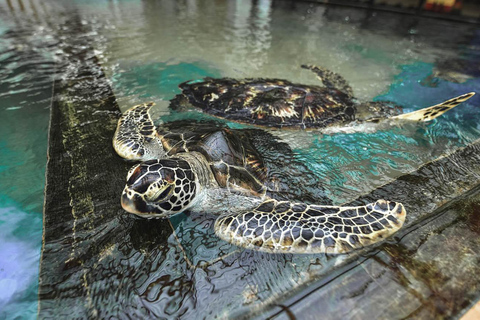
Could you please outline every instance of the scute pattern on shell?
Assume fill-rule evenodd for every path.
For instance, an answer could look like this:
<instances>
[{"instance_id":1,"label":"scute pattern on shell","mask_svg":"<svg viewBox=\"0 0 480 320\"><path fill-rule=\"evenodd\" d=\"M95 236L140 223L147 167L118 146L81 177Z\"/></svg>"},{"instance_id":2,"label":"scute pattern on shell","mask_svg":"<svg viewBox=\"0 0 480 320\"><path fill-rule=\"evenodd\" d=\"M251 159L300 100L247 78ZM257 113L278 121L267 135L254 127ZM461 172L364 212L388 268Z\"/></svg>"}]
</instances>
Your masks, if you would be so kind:
<instances>
[{"instance_id":1,"label":"scute pattern on shell","mask_svg":"<svg viewBox=\"0 0 480 320\"><path fill-rule=\"evenodd\" d=\"M285 80L275 79L246 79L240 80L229 78L214 79L206 78L201 82L181 84L182 93L172 100L172 108L175 109L187 101L193 106L215 116L235 121L265 126L284 127L316 127L320 128L327 127L333 124L348 122L355 120L355 106L350 96L335 88L297 84Z\"/></svg>"},{"instance_id":2,"label":"scute pattern on shell","mask_svg":"<svg viewBox=\"0 0 480 320\"><path fill-rule=\"evenodd\" d=\"M188 133L180 133L169 129L172 124L158 129L161 134L163 146L167 152L167 156L174 156L180 153L186 153L197 152L203 155L207 161L212 173L220 187L229 189L232 192L247 195L261 196L266 193L265 182L267 170L263 163L262 158L250 143L248 139L242 139L243 136L227 128L210 126L210 123L190 123L182 127L182 123L172 123L181 128L190 128L192 131Z\"/></svg>"},{"instance_id":3,"label":"scute pattern on shell","mask_svg":"<svg viewBox=\"0 0 480 320\"><path fill-rule=\"evenodd\" d=\"M340 75L321 66L307 65L301 67L315 73L322 82L324 86L304 85L280 79L249 78L245 79L219 78L206 78L199 82L192 83L188 81L179 85L183 92L171 100L171 109L180 109L191 107L200 109L204 112L219 117L238 122L271 127L324 130L333 127L345 127L366 122L376 123L389 119L399 119L411 121L430 121L472 97L475 93L471 92L446 101L437 105L404 114L401 107L386 101L365 102L359 103L353 96L353 90L345 79Z\"/></svg>"},{"instance_id":4,"label":"scute pattern on shell","mask_svg":"<svg viewBox=\"0 0 480 320\"><path fill-rule=\"evenodd\" d=\"M309 179L306 167L283 161L278 154L279 149L285 157L289 152L287 146L279 143L263 130L251 129L244 130L227 128L206 123L192 123L182 126L175 122L162 124L154 128L148 112L151 105L141 105L128 110L119 121L114 140L115 150L120 151L119 146L125 146L124 153L118 154L139 156L138 160L144 161L130 170L121 200L125 210L143 217L166 217L188 209L220 214L233 207L234 212L219 217L215 224L215 231L223 239L236 245L257 250L272 252L315 253L323 252L342 253L374 243L395 232L403 225L405 214L402 204L381 200L364 206L347 207L307 204L311 201L315 203L324 203L322 188L314 188L301 179ZM297 171L304 173L296 186L282 181L291 180ZM307 203L298 203L290 200L304 198ZM157 156L154 160L146 159L147 154ZM143 157L138 155L139 147L144 149ZM276 145L275 150L268 150L272 143ZM291 196L285 198L284 192ZM138 149L134 143L140 144Z\"/></svg>"},{"instance_id":5,"label":"scute pattern on shell","mask_svg":"<svg viewBox=\"0 0 480 320\"><path fill-rule=\"evenodd\" d=\"M242 214L232 213L219 217L215 224L216 233L221 238L236 245L263 251L274 252L315 253L321 252L334 253L344 253L377 242L398 230L403 224L406 214L403 204L381 200L364 206L352 207L322 206L288 202L284 201L268 200L253 210Z\"/></svg>"}]
</instances>

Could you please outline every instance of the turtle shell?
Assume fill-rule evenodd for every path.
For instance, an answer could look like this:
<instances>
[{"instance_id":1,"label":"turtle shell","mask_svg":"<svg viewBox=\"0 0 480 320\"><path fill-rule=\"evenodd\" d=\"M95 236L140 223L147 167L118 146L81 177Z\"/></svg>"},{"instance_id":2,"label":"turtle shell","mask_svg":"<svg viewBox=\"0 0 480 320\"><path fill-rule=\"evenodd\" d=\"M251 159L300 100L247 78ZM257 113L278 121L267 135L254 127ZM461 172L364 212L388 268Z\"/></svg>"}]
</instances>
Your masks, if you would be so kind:
<instances>
[{"instance_id":1,"label":"turtle shell","mask_svg":"<svg viewBox=\"0 0 480 320\"><path fill-rule=\"evenodd\" d=\"M174 157L179 153L192 152L201 153L207 160L218 185L223 188L227 188L234 193L257 196L267 195L278 200L294 200L306 202L319 202L326 204L331 203L325 192L319 179L310 171L306 165L295 159L295 155L287 144L279 141L272 135L260 129L231 129L217 122L183 121L174 121L157 126L157 130L162 138L162 143L169 156ZM295 175L294 172L303 172L303 175Z\"/></svg>"},{"instance_id":2,"label":"turtle shell","mask_svg":"<svg viewBox=\"0 0 480 320\"><path fill-rule=\"evenodd\" d=\"M157 129L162 137L163 148L167 151L167 156L174 157L176 154L188 152L197 152L202 154L208 161L211 170L219 186L223 188L227 188L233 192L236 193L258 196L264 195L266 191L265 180L265 167L257 151L250 145L248 141L242 141L239 136L229 129L218 124L213 123L178 121L160 125Z\"/></svg>"},{"instance_id":3,"label":"turtle shell","mask_svg":"<svg viewBox=\"0 0 480 320\"><path fill-rule=\"evenodd\" d=\"M247 79L239 80L228 78L206 78L201 82L191 83L187 82L179 85L183 92L172 100L172 108L180 107L187 103L209 114L230 120L264 126L310 128L321 128L353 121L355 117L356 109L354 103L348 95L334 88L296 84L290 82L286 80L272 79Z\"/></svg>"}]
</instances>

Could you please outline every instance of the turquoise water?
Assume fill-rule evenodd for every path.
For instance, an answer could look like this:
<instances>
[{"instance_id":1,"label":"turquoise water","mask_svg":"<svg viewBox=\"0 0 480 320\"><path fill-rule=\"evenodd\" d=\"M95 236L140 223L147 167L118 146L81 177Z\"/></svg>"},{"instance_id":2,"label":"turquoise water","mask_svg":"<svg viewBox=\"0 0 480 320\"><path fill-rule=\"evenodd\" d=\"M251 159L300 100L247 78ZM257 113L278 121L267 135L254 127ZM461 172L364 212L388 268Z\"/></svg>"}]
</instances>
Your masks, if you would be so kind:
<instances>
[{"instance_id":1,"label":"turquoise water","mask_svg":"<svg viewBox=\"0 0 480 320\"><path fill-rule=\"evenodd\" d=\"M477 28L435 21L428 25L420 23L414 28L405 24L369 25L364 13L314 8L309 4L298 4L295 9L268 1L233 1L217 4L201 1L176 2L133 1L84 1L49 3L33 1L22 11L15 1L13 12L4 2L0 4L0 70L0 244L0 318L35 318L37 306L38 270L41 243L43 194L47 144L47 133L55 57L61 55L68 60L68 55L61 51L62 38L56 35L57 20L64 21L73 17L84 22L95 53L102 63L123 110L135 104L153 100L160 106L163 120L210 118L195 111L178 114L172 113L166 108L169 99L179 92L177 85L181 82L206 77L275 77L303 83L318 84L313 74L298 68L301 63L312 63L324 65L340 73L348 79L359 99L390 100L413 111L470 91L480 92L480 81L476 73L459 83L438 76L430 87L424 80L436 72L439 60L461 58L472 64L478 63L477 51L479 44ZM346 202L434 159L480 138L480 126L478 122L480 96L476 96L428 125L392 127L369 133L323 135L318 133L281 135L295 150L297 158L305 161L324 182L332 199L338 203ZM193 227L182 216L171 221L186 228ZM215 256L217 247L202 251L210 257ZM244 126L229 122L231 127L240 128Z\"/></svg>"},{"instance_id":2,"label":"turquoise water","mask_svg":"<svg viewBox=\"0 0 480 320\"><path fill-rule=\"evenodd\" d=\"M472 113L478 112L476 105L480 98L475 97L431 123L399 126L383 127L379 130L365 132L324 134L309 131L308 136L300 136L294 132L288 132L283 138L291 143L299 159L309 163L314 172L326 182L327 192L335 203L344 203L370 191L375 187L386 183L400 175L415 170L424 163L451 152L457 148L467 145L480 137L480 128ZM167 101L180 92L176 84L190 80L200 80L204 77L218 77L222 75L220 71L204 63L182 63L170 65L162 63L129 66L122 65L122 71L111 76L114 89L119 99L135 99L128 106L134 105L137 101ZM473 78L463 83L454 83L440 79L434 88L421 84L434 70L434 63L416 62L398 66L399 73L394 75L390 86L385 92L373 97L373 101L390 101L401 106L405 106L405 112L413 111L438 103L467 92L480 92L480 80ZM202 119L223 121L194 110L182 113L163 110L161 120L168 121L187 119ZM233 128L246 128L250 126L231 122L226 123ZM376 58L381 52L375 56L367 55L368 59ZM304 141L297 147L299 139ZM366 178L370 182L364 184Z\"/></svg>"},{"instance_id":3,"label":"turquoise water","mask_svg":"<svg viewBox=\"0 0 480 320\"><path fill-rule=\"evenodd\" d=\"M43 71L51 69L53 63L40 52L33 52L29 48L21 47L23 34L19 32L15 35L7 32L11 26L0 23L0 182L0 318L34 318L37 310L38 268L42 238L42 217L47 141L47 133L51 92L51 77Z\"/></svg>"},{"instance_id":4,"label":"turquoise water","mask_svg":"<svg viewBox=\"0 0 480 320\"><path fill-rule=\"evenodd\" d=\"M480 137L480 126L476 117L471 115L479 112L478 106L479 96L471 100L430 123L426 124L401 126L389 128L371 133L338 134L319 136L308 150L296 150L304 157L305 161L311 161L315 159L323 159L318 165L317 174L323 175L327 180L333 171L334 178L331 182L332 196L339 202L345 202L359 194L366 193L370 187L365 188L364 179L368 177L373 180L372 184L380 185L388 182L397 176L414 170L424 163L451 152L474 141ZM435 88L427 87L421 84L422 80L429 76L433 70L433 63L417 62L412 64L399 66L399 74L395 76L388 91L373 98L374 101L390 101L405 107L405 112L417 110L440 102L467 92L480 92L480 83L479 79L473 79L461 84L440 80Z\"/></svg>"},{"instance_id":5,"label":"turquoise water","mask_svg":"<svg viewBox=\"0 0 480 320\"><path fill-rule=\"evenodd\" d=\"M162 62L151 64L145 64L129 66L128 72L113 74L111 78L114 90L119 93L118 98L127 97L132 95L136 95L141 99L156 101L161 100L169 100L179 93L178 83L194 79L201 79L205 77L220 77L222 73L218 70L208 70L209 66L203 65L200 63L181 63L172 65Z\"/></svg>"}]
</instances>

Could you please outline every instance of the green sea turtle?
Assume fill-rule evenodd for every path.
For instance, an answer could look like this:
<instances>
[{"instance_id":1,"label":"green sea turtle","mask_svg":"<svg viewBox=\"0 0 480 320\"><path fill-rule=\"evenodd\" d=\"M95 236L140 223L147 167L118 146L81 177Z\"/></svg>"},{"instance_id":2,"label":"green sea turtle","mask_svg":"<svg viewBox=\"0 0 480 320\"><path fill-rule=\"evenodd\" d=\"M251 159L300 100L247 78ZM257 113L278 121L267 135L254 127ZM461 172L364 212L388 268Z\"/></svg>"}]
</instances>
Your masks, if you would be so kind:
<instances>
[{"instance_id":1,"label":"green sea turtle","mask_svg":"<svg viewBox=\"0 0 480 320\"><path fill-rule=\"evenodd\" d=\"M302 67L314 71L325 86L302 85L279 79L246 79L240 80L229 78L206 78L200 82L185 82L179 85L183 92L172 99L171 109L178 109L188 107L194 107L212 115L234 121L262 126L318 129L327 132L333 128L351 128L362 124L383 122L384 120L429 121L437 117L473 96L473 92L462 95L439 104L409 113L403 113L402 107L386 102L371 102L359 103L353 97L353 90L343 77L322 67L302 65Z\"/></svg>"},{"instance_id":2,"label":"green sea turtle","mask_svg":"<svg viewBox=\"0 0 480 320\"><path fill-rule=\"evenodd\" d=\"M290 160L288 145L278 141L271 134L259 129L230 129L219 124L195 122L174 122L155 125L149 113L152 103L133 107L123 114L119 121L113 141L114 148L119 155L130 160L142 161L129 171L125 188L121 197L122 206L127 211L145 218L165 218L186 210L192 210L218 215L214 228L219 237L233 244L247 248L270 252L315 253L321 252L343 253L375 243L394 233L403 225L406 214L402 204L391 201L380 200L363 206L332 206L323 194L323 190L306 171L306 167L298 167L298 163Z\"/></svg>"}]
</instances>

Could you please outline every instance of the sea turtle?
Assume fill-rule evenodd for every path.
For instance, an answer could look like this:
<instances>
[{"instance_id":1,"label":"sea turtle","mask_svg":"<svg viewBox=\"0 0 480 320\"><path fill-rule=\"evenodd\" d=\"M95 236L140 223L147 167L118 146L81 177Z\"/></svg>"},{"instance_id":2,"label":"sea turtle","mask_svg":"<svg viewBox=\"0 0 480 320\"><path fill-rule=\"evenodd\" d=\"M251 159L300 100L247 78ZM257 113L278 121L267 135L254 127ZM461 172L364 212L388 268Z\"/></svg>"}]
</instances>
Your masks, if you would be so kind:
<instances>
[{"instance_id":1,"label":"sea turtle","mask_svg":"<svg viewBox=\"0 0 480 320\"><path fill-rule=\"evenodd\" d=\"M435 63L431 73L419 83L423 85L431 87L437 87L441 81L446 81L454 83L463 83L474 78L478 78L480 75L480 66L474 62L476 60L460 57L453 58L438 59Z\"/></svg>"},{"instance_id":2,"label":"sea turtle","mask_svg":"<svg viewBox=\"0 0 480 320\"><path fill-rule=\"evenodd\" d=\"M406 213L402 204L391 201L381 200L362 206L333 206L323 194L323 190L306 170L290 158L288 146L261 129L231 129L219 124L196 122L171 122L155 125L151 118L149 111L153 103L136 106L125 112L119 120L113 143L115 150L121 157L142 162L132 167L127 176L127 182L121 198L122 207L127 211L145 218L165 218L186 210L192 210L219 215L214 226L216 234L221 238L235 245L268 252L315 253L321 252L342 253L377 242L394 233L403 225Z\"/></svg>"},{"instance_id":3,"label":"sea turtle","mask_svg":"<svg viewBox=\"0 0 480 320\"><path fill-rule=\"evenodd\" d=\"M302 85L279 79L246 79L240 80L229 78L206 78L199 82L185 82L179 85L183 92L173 98L171 102L172 109L181 109L187 107L194 107L212 115L234 121L264 126L298 128L314 128L327 132L333 128L344 127L351 128L363 123L377 123L386 120L429 121L437 117L473 96L473 92L462 95L439 104L409 113L403 113L402 107L386 102L372 102L358 103L353 97L353 91L344 78L337 74L322 67L307 65L302 65L303 68L313 71L325 86Z\"/></svg>"}]
</instances>

